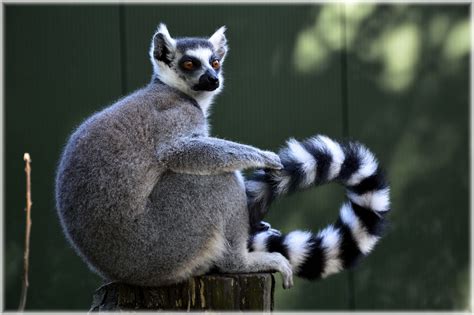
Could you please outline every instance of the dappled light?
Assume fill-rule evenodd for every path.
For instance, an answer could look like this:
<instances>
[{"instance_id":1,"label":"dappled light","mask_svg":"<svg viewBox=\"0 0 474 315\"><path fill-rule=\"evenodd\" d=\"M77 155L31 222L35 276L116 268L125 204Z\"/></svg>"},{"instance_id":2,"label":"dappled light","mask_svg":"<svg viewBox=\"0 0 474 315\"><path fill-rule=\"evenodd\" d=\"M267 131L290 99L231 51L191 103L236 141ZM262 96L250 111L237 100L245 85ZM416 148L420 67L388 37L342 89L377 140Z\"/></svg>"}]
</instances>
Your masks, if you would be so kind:
<instances>
[{"instance_id":1,"label":"dappled light","mask_svg":"<svg viewBox=\"0 0 474 315\"><path fill-rule=\"evenodd\" d=\"M378 152L382 152L382 157L389 174L394 211L390 232L378 257L367 267L362 266L355 275L356 293L354 297L356 308L373 308L394 309L405 303L418 308L449 304L462 311L469 307L468 249L468 162L469 62L471 40L469 15L460 6L386 5L358 4L327 4L312 12L312 20L296 34L293 56L295 74L311 80L328 77L328 73L339 72L341 90L346 89L348 111L348 136L375 144ZM304 207L304 200L299 206L309 210L304 214L311 217L310 197L305 197L308 205ZM364 296L378 291L376 304ZM440 295L435 293L439 286L453 288ZM395 250L398 254L389 263L381 258L391 256ZM427 258L421 267L417 261L418 254ZM381 279L388 271L401 276ZM291 303L287 294L281 293L281 298ZM454 193L458 196L455 201L451 197ZM450 229L454 221L457 226Z\"/></svg>"},{"instance_id":2,"label":"dappled light","mask_svg":"<svg viewBox=\"0 0 474 315\"><path fill-rule=\"evenodd\" d=\"M468 55L471 46L470 39L470 23L467 19L462 21L457 22L453 25L446 38L443 48L443 55L449 63L458 62L462 58ZM448 66L450 65L448 62Z\"/></svg>"},{"instance_id":3,"label":"dappled light","mask_svg":"<svg viewBox=\"0 0 474 315\"><path fill-rule=\"evenodd\" d=\"M461 59L467 56L470 50L470 24L468 18L459 19L447 12L434 15L423 15L423 6L411 7L405 5L389 6L376 6L372 4L328 4L322 6L320 10L315 13L314 23L301 31L296 40L293 57L296 72L304 74L313 73L319 73L328 67L328 63L338 56L343 51L356 56L359 60L369 64L380 65L379 70L373 78L381 88L389 92L403 92L412 87L416 81L419 72L423 70L423 60L427 54L442 54L444 64L440 71L449 72L454 67L458 66Z\"/></svg>"},{"instance_id":4,"label":"dappled light","mask_svg":"<svg viewBox=\"0 0 474 315\"><path fill-rule=\"evenodd\" d=\"M420 42L421 36L419 30L414 23L410 23L399 26L387 31L387 33L382 35L383 39L380 44L373 44L373 53L376 57L381 59L384 65L383 71L380 76L382 86L393 91L401 91L409 87L413 81L420 56Z\"/></svg>"}]
</instances>

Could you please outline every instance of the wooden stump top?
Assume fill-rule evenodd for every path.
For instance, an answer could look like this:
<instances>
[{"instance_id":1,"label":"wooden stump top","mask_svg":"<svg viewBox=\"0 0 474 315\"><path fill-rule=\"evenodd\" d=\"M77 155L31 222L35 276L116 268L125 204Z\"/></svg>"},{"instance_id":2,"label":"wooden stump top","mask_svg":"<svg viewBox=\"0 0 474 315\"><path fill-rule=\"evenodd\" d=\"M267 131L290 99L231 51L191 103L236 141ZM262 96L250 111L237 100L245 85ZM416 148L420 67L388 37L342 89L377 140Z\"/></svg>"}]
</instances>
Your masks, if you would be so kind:
<instances>
[{"instance_id":1,"label":"wooden stump top","mask_svg":"<svg viewBox=\"0 0 474 315\"><path fill-rule=\"evenodd\" d=\"M224 311L272 311L275 282L272 273L255 273L251 274L212 274L192 278L182 283L160 287L141 287L115 282L104 285L95 292L90 312L130 310L163 310L186 311L202 311L209 310Z\"/></svg>"}]
</instances>

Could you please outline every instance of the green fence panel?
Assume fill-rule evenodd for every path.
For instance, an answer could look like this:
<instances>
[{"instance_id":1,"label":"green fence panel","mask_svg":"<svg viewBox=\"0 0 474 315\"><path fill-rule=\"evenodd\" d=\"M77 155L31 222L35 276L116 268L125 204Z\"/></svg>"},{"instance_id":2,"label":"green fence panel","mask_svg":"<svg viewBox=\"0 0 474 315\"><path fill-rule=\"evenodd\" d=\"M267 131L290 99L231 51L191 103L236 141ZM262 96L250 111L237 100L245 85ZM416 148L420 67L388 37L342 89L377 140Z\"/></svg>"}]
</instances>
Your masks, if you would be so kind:
<instances>
[{"instance_id":1,"label":"green fence panel","mask_svg":"<svg viewBox=\"0 0 474 315\"><path fill-rule=\"evenodd\" d=\"M417 5L365 6L348 7L347 28L354 38L348 37L348 88L349 134L372 148L387 170L391 185L393 213L386 237L355 273L355 304L357 309L438 309L466 309L469 305L469 72L470 30L468 5ZM348 16L365 16L358 21L351 20Z\"/></svg>"},{"instance_id":2,"label":"green fence panel","mask_svg":"<svg viewBox=\"0 0 474 315\"><path fill-rule=\"evenodd\" d=\"M91 273L66 242L61 230L55 209L53 188L56 164L67 136L83 119L120 96L121 91L119 34L118 29L118 8L109 6L39 6L7 5L5 9L5 142L4 160L5 170L5 307L10 310L18 307L23 269L23 251L25 216L23 209L25 205L25 182L23 153L28 151L32 158L32 196L33 200L30 263L30 285L26 309L87 309L91 299L91 293L99 283L99 278Z\"/></svg>"}]
</instances>

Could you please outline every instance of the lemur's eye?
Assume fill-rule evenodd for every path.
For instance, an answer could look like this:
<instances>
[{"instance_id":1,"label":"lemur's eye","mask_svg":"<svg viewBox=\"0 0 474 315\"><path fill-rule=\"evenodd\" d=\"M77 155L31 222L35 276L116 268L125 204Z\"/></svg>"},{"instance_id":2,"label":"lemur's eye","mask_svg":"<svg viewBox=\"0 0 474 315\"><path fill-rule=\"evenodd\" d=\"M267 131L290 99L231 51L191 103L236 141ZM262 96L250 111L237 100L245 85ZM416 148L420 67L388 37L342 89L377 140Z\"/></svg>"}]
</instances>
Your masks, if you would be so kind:
<instances>
[{"instance_id":1,"label":"lemur's eye","mask_svg":"<svg viewBox=\"0 0 474 315\"><path fill-rule=\"evenodd\" d=\"M211 64L213 68L214 69L216 70L220 68L220 64L219 60L215 59L216 60L213 60Z\"/></svg>"},{"instance_id":2,"label":"lemur's eye","mask_svg":"<svg viewBox=\"0 0 474 315\"><path fill-rule=\"evenodd\" d=\"M193 70L194 68L194 63L191 61L186 61L183 63L183 67L187 70Z\"/></svg>"}]
</instances>

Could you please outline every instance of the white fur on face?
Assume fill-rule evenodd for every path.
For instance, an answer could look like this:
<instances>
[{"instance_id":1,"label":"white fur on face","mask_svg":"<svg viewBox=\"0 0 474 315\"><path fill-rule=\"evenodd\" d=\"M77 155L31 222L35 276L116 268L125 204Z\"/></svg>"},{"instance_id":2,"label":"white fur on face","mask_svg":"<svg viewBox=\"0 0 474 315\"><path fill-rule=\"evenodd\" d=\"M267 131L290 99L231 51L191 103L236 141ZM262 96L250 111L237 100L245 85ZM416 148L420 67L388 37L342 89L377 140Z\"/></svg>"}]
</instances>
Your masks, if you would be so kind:
<instances>
[{"instance_id":1,"label":"white fur on face","mask_svg":"<svg viewBox=\"0 0 474 315\"><path fill-rule=\"evenodd\" d=\"M163 62L157 60L156 65L155 73L160 80L167 85L171 87L175 88L188 95L193 97L193 91L185 81L180 78L177 72Z\"/></svg>"},{"instance_id":2,"label":"white fur on face","mask_svg":"<svg viewBox=\"0 0 474 315\"><path fill-rule=\"evenodd\" d=\"M197 91L199 92L194 91L193 90L194 94L193 98L197 101L201 108L205 116L208 117L209 115L209 110L211 106L215 96L221 92L223 88L223 81L221 77L220 79L220 83L219 88L213 91Z\"/></svg>"},{"instance_id":3,"label":"white fur on face","mask_svg":"<svg viewBox=\"0 0 474 315\"><path fill-rule=\"evenodd\" d=\"M211 69L211 67L209 63L213 52L208 48L199 47L199 48L194 49L190 50L186 50L186 51L184 55L188 55L196 58L200 60L203 66L207 68L207 69Z\"/></svg>"}]
</instances>

